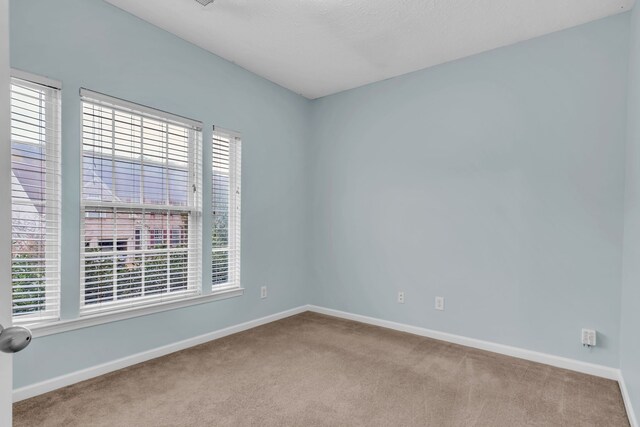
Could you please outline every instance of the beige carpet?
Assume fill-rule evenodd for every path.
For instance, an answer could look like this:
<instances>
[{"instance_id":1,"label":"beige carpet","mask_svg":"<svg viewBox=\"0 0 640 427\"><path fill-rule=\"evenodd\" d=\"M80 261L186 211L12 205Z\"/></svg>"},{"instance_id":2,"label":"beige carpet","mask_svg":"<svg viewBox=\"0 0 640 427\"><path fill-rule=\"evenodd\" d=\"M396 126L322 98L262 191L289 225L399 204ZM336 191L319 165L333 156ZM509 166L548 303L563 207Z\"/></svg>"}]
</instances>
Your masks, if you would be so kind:
<instances>
[{"instance_id":1,"label":"beige carpet","mask_svg":"<svg viewBox=\"0 0 640 427\"><path fill-rule=\"evenodd\" d=\"M155 426L577 426L628 426L620 391L616 382L438 341L312 313L299 315L157 359L18 403L14 407L15 426Z\"/></svg>"}]
</instances>

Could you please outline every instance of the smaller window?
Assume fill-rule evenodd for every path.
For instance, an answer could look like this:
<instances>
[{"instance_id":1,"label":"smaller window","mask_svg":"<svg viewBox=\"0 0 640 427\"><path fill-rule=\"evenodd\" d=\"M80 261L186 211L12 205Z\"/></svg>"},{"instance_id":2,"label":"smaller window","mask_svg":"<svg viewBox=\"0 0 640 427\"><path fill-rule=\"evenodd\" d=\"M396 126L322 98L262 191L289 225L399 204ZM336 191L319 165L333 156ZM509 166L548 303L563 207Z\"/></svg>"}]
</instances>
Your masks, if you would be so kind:
<instances>
[{"instance_id":1,"label":"smaller window","mask_svg":"<svg viewBox=\"0 0 640 427\"><path fill-rule=\"evenodd\" d=\"M85 218L97 218L95 219L102 218L106 218L106 213L102 212L87 212L85 216L87 217Z\"/></svg>"},{"instance_id":2,"label":"smaller window","mask_svg":"<svg viewBox=\"0 0 640 427\"><path fill-rule=\"evenodd\" d=\"M113 247L113 240L109 239L105 240L106 239L100 239L98 243L98 247L103 250L111 250Z\"/></svg>"},{"instance_id":3,"label":"smaller window","mask_svg":"<svg viewBox=\"0 0 640 427\"><path fill-rule=\"evenodd\" d=\"M135 250L140 250L141 248L141 230L140 228L136 228L134 231Z\"/></svg>"},{"instance_id":4,"label":"smaller window","mask_svg":"<svg viewBox=\"0 0 640 427\"><path fill-rule=\"evenodd\" d=\"M174 228L171 230L171 234L170 243L172 247L176 247L182 243L182 230L179 228Z\"/></svg>"},{"instance_id":5,"label":"smaller window","mask_svg":"<svg viewBox=\"0 0 640 427\"><path fill-rule=\"evenodd\" d=\"M212 182L212 261L212 289L223 287L240 287L240 262L241 180L241 136L233 132L220 129L216 127L213 133Z\"/></svg>"},{"instance_id":6,"label":"smaller window","mask_svg":"<svg viewBox=\"0 0 640 427\"><path fill-rule=\"evenodd\" d=\"M12 237L11 235L12 307L14 323L32 324L58 320L59 315L60 273L60 184L61 174L60 151L60 95L59 84L14 70L10 88L11 183Z\"/></svg>"},{"instance_id":7,"label":"smaller window","mask_svg":"<svg viewBox=\"0 0 640 427\"><path fill-rule=\"evenodd\" d=\"M151 236L150 245L155 246L160 246L164 244L164 230L158 229L152 229L150 233Z\"/></svg>"}]
</instances>

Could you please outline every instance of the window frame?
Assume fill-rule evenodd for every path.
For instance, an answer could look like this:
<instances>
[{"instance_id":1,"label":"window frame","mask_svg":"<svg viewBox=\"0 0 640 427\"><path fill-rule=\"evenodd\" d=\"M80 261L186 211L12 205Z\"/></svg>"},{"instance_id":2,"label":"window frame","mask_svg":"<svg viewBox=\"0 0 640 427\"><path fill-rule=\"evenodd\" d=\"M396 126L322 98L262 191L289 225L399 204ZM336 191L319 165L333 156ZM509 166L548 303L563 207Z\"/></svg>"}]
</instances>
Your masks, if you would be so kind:
<instances>
[{"instance_id":1,"label":"window frame","mask_svg":"<svg viewBox=\"0 0 640 427\"><path fill-rule=\"evenodd\" d=\"M29 314L15 315L13 303L13 272L11 281L12 309L12 323L20 325L49 324L59 321L61 308L61 258L60 254L61 236L62 188L61 183L62 149L61 126L61 109L62 87L61 82L42 76L11 68L10 77L10 94L15 80L17 85L38 87L53 94L53 99L45 101L45 116L51 116L53 123L46 121L45 126L44 175L47 188L52 190L51 194L45 192L44 201L36 203L44 207L44 217L53 216L55 220L45 219L45 223L54 222L58 225L50 228L55 232L45 231L45 259L44 275L45 279L44 302L44 316L39 311ZM11 135L9 140L12 158L14 141ZM13 271L13 249L11 249L11 266ZM27 145L38 145L28 142L21 142ZM12 126L10 117L9 124L10 134ZM13 219L13 200L11 209ZM12 113L11 104L8 112ZM13 188L10 196L13 199Z\"/></svg>"},{"instance_id":2,"label":"window frame","mask_svg":"<svg viewBox=\"0 0 640 427\"><path fill-rule=\"evenodd\" d=\"M80 125L81 129L80 154L80 162L81 182L84 183L84 163L85 153L82 129L84 125L83 115L83 107L86 103L98 105L113 110L161 121L170 125L176 125L189 130L187 204L183 206L179 205L171 205L168 198L164 204L151 204L141 200L137 203L85 199L83 183L80 189L80 237L81 241L80 264L80 273L79 318L105 316L166 305L184 300L194 300L202 295L202 226L203 220L202 197L202 123L197 121L111 96L81 88L80 93ZM139 296L98 303L86 303L85 250L85 213L101 209L110 210L114 216L114 225L116 220L115 215L130 213L145 215L156 213L167 215L188 214L187 248L174 250L186 252L188 261L186 289ZM134 227L131 235L135 252L157 254L157 250L144 247L151 244L149 237L156 231L142 227L138 235ZM166 247L167 260L171 258L172 248ZM155 161L141 158L141 164L151 164ZM98 156L104 159L118 159L113 155ZM162 166L168 165L168 161L164 158L164 162L157 162ZM118 257L118 250L114 247L113 256ZM192 268L195 272L192 276L188 274ZM139 235L141 248L137 248ZM124 158L121 160L130 162L132 159ZM129 251L123 251L123 256L127 255ZM161 237L166 240L166 236Z\"/></svg>"}]
</instances>

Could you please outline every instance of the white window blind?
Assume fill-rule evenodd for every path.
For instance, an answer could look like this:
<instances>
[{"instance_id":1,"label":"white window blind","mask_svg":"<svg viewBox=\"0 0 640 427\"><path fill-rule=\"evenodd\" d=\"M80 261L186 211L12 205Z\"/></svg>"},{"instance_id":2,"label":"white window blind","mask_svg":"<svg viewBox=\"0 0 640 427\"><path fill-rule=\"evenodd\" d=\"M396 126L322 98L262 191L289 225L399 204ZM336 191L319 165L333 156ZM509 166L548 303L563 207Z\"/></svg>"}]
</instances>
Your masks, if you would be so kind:
<instances>
[{"instance_id":1,"label":"white window blind","mask_svg":"<svg viewBox=\"0 0 640 427\"><path fill-rule=\"evenodd\" d=\"M159 303L195 295L201 291L201 225L202 217L201 194L202 183L201 148L202 139L200 123L86 90L82 90L82 148L83 152L82 213L82 281L81 314L118 310Z\"/></svg>"},{"instance_id":2,"label":"white window blind","mask_svg":"<svg viewBox=\"0 0 640 427\"><path fill-rule=\"evenodd\" d=\"M240 253L241 189L241 140L240 136L232 132L216 128L213 133L212 180L212 285L214 290L224 287L240 287Z\"/></svg>"},{"instance_id":3,"label":"white window blind","mask_svg":"<svg viewBox=\"0 0 640 427\"><path fill-rule=\"evenodd\" d=\"M59 316L60 284L60 183L61 174L60 153L60 89L13 77L11 81L11 134L12 270L13 319L15 323L36 323L57 320Z\"/></svg>"}]
</instances>

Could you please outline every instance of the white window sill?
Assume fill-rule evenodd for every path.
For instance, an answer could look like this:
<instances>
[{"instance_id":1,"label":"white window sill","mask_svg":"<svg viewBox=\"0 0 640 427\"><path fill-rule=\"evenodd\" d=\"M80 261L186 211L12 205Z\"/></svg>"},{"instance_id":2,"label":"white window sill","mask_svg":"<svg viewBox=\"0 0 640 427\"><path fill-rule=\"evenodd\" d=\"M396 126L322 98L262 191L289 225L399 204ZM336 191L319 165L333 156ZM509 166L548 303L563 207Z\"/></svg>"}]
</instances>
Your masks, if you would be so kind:
<instances>
[{"instance_id":1,"label":"white window sill","mask_svg":"<svg viewBox=\"0 0 640 427\"><path fill-rule=\"evenodd\" d=\"M32 332L34 338L46 336L107 323L119 321L151 314L205 303L225 299L242 296L245 288L229 288L215 291L209 294L195 296L187 298L130 309L124 309L116 311L84 316L69 320L63 320L47 323L38 324L30 326L26 325Z\"/></svg>"}]
</instances>

